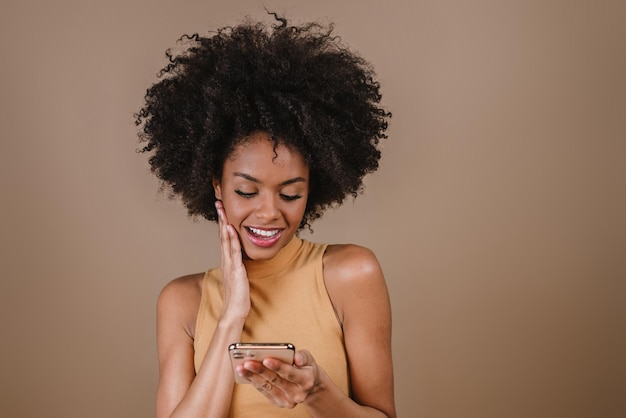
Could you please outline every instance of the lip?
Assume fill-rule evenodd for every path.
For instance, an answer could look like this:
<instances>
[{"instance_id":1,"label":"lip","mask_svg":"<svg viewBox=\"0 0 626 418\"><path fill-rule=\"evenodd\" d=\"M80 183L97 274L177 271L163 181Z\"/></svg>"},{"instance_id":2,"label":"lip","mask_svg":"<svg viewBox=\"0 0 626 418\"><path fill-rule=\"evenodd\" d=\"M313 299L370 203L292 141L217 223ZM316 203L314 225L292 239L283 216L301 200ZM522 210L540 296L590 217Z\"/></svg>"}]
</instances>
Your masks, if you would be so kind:
<instances>
[{"instance_id":1,"label":"lip","mask_svg":"<svg viewBox=\"0 0 626 418\"><path fill-rule=\"evenodd\" d=\"M261 247L270 247L274 245L279 241L282 236L283 232L283 228L273 228L253 227L256 229L267 231L278 231L274 236L270 237L261 237L255 234L249 229L251 227L244 227L248 239L253 245Z\"/></svg>"}]
</instances>

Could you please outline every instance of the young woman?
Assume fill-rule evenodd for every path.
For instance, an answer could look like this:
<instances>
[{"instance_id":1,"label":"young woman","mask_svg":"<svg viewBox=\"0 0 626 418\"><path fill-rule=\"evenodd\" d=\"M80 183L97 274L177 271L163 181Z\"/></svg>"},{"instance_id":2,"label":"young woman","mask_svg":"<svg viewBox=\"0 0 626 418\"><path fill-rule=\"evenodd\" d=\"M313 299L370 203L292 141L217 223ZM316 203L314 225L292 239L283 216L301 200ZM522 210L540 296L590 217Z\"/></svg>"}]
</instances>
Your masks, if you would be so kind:
<instances>
[{"instance_id":1,"label":"young woman","mask_svg":"<svg viewBox=\"0 0 626 418\"><path fill-rule=\"evenodd\" d=\"M160 371L157 398L157 417L395 417L391 347L391 319L389 299L381 267L372 252L360 246L315 244L297 237L298 231L320 216L326 208L360 192L364 175L377 169L380 156L377 143L385 136L389 114L379 106L381 96L371 68L362 58L345 48L329 29L316 24L291 27L285 19L275 17L279 23L270 27L249 21L233 28L226 28L209 37L186 36L187 49L175 56L168 52L170 63L161 73L161 79L148 90L138 121L153 172L184 202L190 214L218 222L221 251L221 267L179 278L165 286L158 300L158 352ZM270 358L260 361L247 360L233 371L227 346L237 342L290 342L297 347L293 364ZM235 384L235 374L247 384Z\"/></svg>"}]
</instances>

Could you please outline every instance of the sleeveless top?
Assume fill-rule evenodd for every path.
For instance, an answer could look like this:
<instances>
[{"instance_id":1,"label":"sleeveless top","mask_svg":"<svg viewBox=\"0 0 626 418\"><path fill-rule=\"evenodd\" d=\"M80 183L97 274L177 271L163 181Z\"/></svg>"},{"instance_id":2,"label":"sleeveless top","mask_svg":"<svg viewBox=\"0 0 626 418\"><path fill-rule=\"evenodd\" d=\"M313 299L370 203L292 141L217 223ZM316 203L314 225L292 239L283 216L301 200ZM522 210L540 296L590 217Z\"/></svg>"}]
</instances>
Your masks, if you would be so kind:
<instances>
[{"instance_id":1,"label":"sleeveless top","mask_svg":"<svg viewBox=\"0 0 626 418\"><path fill-rule=\"evenodd\" d=\"M273 259L260 261L244 260L250 284L251 309L243 329L241 342L286 342L294 344L297 350L306 349L312 354L317 364L323 368L334 382L348 395L350 391L347 361L342 330L325 287L322 260L327 245L313 243L294 237ZM197 373L213 336L222 306L221 269L217 268L206 272L203 279L201 300L196 323L194 343L194 365ZM303 405L298 405L292 409L285 409L274 406L250 384L235 384L229 417L243 418L248 417L311 417Z\"/></svg>"}]
</instances>

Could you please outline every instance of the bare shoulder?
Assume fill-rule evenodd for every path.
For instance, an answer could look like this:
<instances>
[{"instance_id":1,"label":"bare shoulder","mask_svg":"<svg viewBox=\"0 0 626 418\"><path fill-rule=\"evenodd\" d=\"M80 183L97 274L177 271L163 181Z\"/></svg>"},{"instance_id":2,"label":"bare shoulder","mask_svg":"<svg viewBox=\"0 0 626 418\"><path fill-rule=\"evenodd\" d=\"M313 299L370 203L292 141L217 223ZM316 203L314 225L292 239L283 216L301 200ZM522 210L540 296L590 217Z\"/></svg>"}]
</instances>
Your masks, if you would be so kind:
<instances>
[{"instance_id":1,"label":"bare shoulder","mask_svg":"<svg viewBox=\"0 0 626 418\"><path fill-rule=\"evenodd\" d=\"M380 265L374 253L368 248L352 244L343 244L339 245L329 245L323 258L324 274L324 280L332 303L339 320L343 325L347 314L355 307L361 304L368 304L381 298L388 299L387 290L383 273Z\"/></svg>"},{"instance_id":2,"label":"bare shoulder","mask_svg":"<svg viewBox=\"0 0 626 418\"><path fill-rule=\"evenodd\" d=\"M185 297L199 297L201 294L201 289L204 273L197 273L176 278L167 283L162 290L159 299L163 299L169 300L170 298Z\"/></svg>"},{"instance_id":3,"label":"bare shoulder","mask_svg":"<svg viewBox=\"0 0 626 418\"><path fill-rule=\"evenodd\" d=\"M359 281L378 278L382 273L380 265L374 253L368 248L352 244L328 245L323 259L325 280L330 281Z\"/></svg>"},{"instance_id":4,"label":"bare shoulder","mask_svg":"<svg viewBox=\"0 0 626 418\"><path fill-rule=\"evenodd\" d=\"M195 321L199 307L202 293L202 284L204 273L197 273L176 278L165 285L160 294L157 302L158 322L177 322L192 338L195 330Z\"/></svg>"}]
</instances>

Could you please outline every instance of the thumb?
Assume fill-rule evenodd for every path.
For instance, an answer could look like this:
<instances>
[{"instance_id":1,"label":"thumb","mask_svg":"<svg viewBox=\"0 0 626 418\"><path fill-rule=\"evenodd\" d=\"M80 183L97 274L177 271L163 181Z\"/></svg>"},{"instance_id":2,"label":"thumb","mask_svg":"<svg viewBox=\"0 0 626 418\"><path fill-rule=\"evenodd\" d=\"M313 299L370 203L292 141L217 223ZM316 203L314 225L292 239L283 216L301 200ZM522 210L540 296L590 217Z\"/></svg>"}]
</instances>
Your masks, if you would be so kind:
<instances>
[{"instance_id":1,"label":"thumb","mask_svg":"<svg viewBox=\"0 0 626 418\"><path fill-rule=\"evenodd\" d=\"M306 350L297 351L294 357L294 365L298 367L310 366L314 364L315 362L310 352Z\"/></svg>"}]
</instances>

